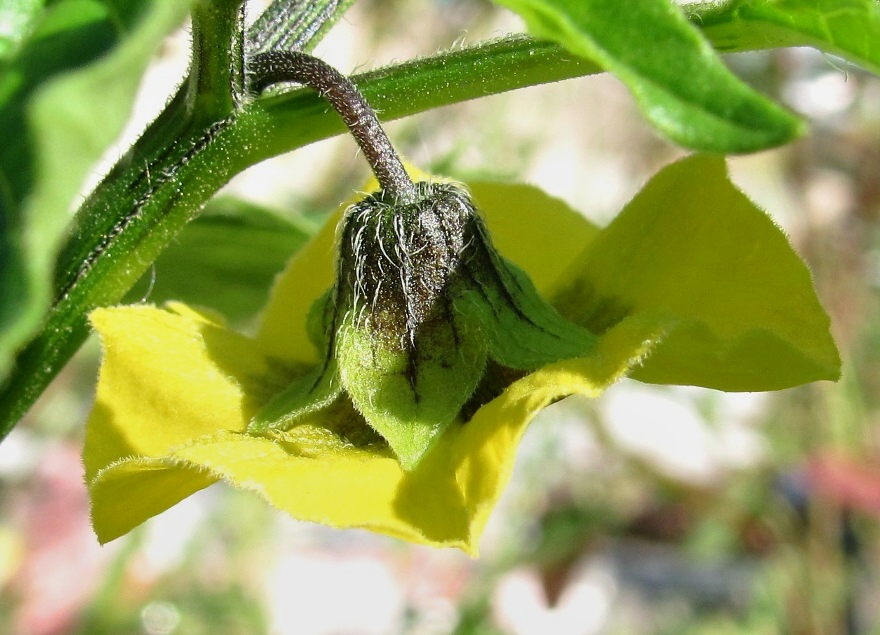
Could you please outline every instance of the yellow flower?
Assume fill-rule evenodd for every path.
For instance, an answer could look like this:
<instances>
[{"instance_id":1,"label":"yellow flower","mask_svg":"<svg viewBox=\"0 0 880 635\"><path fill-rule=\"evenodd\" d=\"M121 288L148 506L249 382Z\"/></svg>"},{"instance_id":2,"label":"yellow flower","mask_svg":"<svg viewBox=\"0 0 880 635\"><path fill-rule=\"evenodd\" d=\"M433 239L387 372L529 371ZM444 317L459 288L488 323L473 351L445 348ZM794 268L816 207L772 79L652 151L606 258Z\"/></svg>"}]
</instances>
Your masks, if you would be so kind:
<instances>
[{"instance_id":1,"label":"yellow flower","mask_svg":"<svg viewBox=\"0 0 880 635\"><path fill-rule=\"evenodd\" d=\"M595 396L644 356L658 332L658 323L641 324L634 319L606 333L589 358L553 364L514 382L500 396L479 408L468 423L448 432L414 471L405 472L382 443L353 444L344 427L358 416L345 399L320 421L303 424L269 438L246 434L247 423L262 404L296 372L318 362L304 325L310 306L332 282L333 221L293 259L276 284L255 339L226 330L220 318L174 303L166 307L128 306L96 310L91 318L105 348L94 409L88 421L85 454L86 478L91 493L94 529L102 543L113 539L217 479L253 491L296 518L339 527L362 527L424 544L459 547L475 555L481 530L509 477L519 439L533 416L548 404L572 393ZM557 266L573 259L595 231L588 223L529 187L486 185L474 191L492 204L482 206L499 244L538 254L546 245L516 241L516 224L500 195L542 199L544 219L555 231L534 232L531 238L549 240L559 231L565 238L553 242ZM531 257L531 275L546 290L556 281L545 260Z\"/></svg>"},{"instance_id":2,"label":"yellow flower","mask_svg":"<svg viewBox=\"0 0 880 635\"><path fill-rule=\"evenodd\" d=\"M96 310L90 318L105 347L95 405L87 423L84 460L95 531L102 543L113 539L217 480L254 492L295 518L338 527L364 528L423 544L457 547L476 555L481 531L509 479L519 440L537 411L571 393L593 397L635 368L653 382L705 374L707 385L753 390L833 377L839 364L824 314L813 296L808 272L770 221L730 185L717 159L698 157L676 164L654 180L655 206L640 196L602 233L559 202L527 186L473 185L472 190L500 252L524 268L545 297L556 297L566 313L600 334L586 357L549 364L512 382L509 378L473 410L467 422L453 424L414 468L405 471L384 442L367 427L346 397L287 430L260 436L247 433L249 421L272 396L321 362L305 327L311 305L333 283L334 219L292 259L276 283L254 338L228 331L221 318L175 303L166 307L126 306ZM699 196L669 206L669 196L678 196L677 181L695 175L725 201L696 233L679 231L688 214L698 219L704 202ZM722 258L712 282L726 289L729 302L687 296L689 287L704 288L703 269L693 269L693 255ZM764 262L772 264L773 286L765 297L756 287L754 272ZM664 238L661 246L649 249L654 232ZM655 346L660 354L640 366ZM711 218L722 219L715 237ZM744 236L752 248L741 256ZM800 309L791 317L785 302ZM769 349L779 358L763 359ZM601 288L612 279L615 289Z\"/></svg>"}]
</instances>

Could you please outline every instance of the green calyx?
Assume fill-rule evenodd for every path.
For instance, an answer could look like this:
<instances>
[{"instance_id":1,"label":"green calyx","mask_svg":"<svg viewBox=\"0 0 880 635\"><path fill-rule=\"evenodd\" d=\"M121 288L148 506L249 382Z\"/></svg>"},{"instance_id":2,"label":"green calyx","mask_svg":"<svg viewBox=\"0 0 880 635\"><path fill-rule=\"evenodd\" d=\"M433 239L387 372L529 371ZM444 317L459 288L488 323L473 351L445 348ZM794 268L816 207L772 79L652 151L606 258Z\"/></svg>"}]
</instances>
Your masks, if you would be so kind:
<instances>
[{"instance_id":1,"label":"green calyx","mask_svg":"<svg viewBox=\"0 0 880 635\"><path fill-rule=\"evenodd\" d=\"M591 333L564 320L538 293L527 274L498 254L468 192L461 185L420 181L415 202L401 204L383 190L350 207L341 224L335 285L313 307L309 328L316 345L323 350L323 363L276 395L255 415L248 429L253 433L288 429L334 403L344 392L368 425L383 437L404 468L413 469L447 427L462 420L462 413L479 386L498 384L485 374L503 369L530 370L554 361L585 355L596 339ZM482 388L476 396L488 400L497 387L484 397Z\"/></svg>"}]
</instances>

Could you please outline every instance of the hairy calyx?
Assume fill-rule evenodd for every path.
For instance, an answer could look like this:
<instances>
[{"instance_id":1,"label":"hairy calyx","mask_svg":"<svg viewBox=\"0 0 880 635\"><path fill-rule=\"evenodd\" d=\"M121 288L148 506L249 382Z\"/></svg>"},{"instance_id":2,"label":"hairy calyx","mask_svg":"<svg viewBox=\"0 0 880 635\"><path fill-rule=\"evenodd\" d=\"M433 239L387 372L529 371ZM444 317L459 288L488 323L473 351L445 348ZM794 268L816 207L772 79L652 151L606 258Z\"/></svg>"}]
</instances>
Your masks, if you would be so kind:
<instances>
[{"instance_id":1,"label":"hairy calyx","mask_svg":"<svg viewBox=\"0 0 880 635\"><path fill-rule=\"evenodd\" d=\"M340 399L349 399L366 424L382 436L405 470L414 468L448 427L461 420L463 409L473 411L475 388L498 383L484 380L489 359L493 369L530 370L553 361L583 355L593 346L593 334L564 320L540 297L527 275L498 254L466 188L456 183L412 182L370 108L351 81L321 61L301 53L274 52L255 57L250 66L251 87L256 93L274 82L293 81L313 86L340 113L371 165L382 189L350 207L341 221L335 283L314 305L307 326L323 362L271 398L250 422L249 431L256 434L286 430L325 412Z\"/></svg>"}]
</instances>

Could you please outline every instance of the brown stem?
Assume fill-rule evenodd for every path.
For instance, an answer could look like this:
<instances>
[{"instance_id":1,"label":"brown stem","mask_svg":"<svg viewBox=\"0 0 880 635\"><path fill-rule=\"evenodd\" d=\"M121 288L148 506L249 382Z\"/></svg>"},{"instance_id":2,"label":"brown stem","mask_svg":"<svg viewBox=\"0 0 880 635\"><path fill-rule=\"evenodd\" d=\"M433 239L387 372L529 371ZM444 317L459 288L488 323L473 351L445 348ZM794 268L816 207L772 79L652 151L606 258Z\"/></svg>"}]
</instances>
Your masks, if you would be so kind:
<instances>
[{"instance_id":1,"label":"brown stem","mask_svg":"<svg viewBox=\"0 0 880 635\"><path fill-rule=\"evenodd\" d=\"M366 101L352 81L321 60L303 53L291 51L274 51L255 55L248 63L251 90L257 94L270 85L281 82L293 82L307 85L315 90L333 106L349 129L363 152L382 188L401 203L414 203L417 199L417 190L381 126L374 110Z\"/></svg>"}]
</instances>

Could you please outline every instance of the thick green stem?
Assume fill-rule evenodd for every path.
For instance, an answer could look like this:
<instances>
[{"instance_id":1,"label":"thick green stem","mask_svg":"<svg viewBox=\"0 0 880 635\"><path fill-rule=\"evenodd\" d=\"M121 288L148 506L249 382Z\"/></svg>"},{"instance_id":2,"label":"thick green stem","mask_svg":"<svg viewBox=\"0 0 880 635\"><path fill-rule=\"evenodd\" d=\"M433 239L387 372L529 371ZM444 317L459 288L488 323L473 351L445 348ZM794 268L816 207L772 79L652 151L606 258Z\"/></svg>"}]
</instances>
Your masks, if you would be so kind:
<instances>
[{"instance_id":1,"label":"thick green stem","mask_svg":"<svg viewBox=\"0 0 880 635\"><path fill-rule=\"evenodd\" d=\"M224 119L230 115L244 95L244 0L201 0L192 5L192 60L188 85L187 100L190 110L198 120L211 122Z\"/></svg>"},{"instance_id":2,"label":"thick green stem","mask_svg":"<svg viewBox=\"0 0 880 635\"><path fill-rule=\"evenodd\" d=\"M56 302L76 283L83 271L91 267L95 258L124 226L126 209L117 205L129 204L128 214L136 213L140 202L151 196L155 184L161 181L201 143L206 132L230 117L244 96L244 25L243 0L199 0L192 7L192 40L193 58L187 79L169 104L138 141L115 166L76 214L71 231L71 237L62 249L56 269Z\"/></svg>"}]
</instances>

